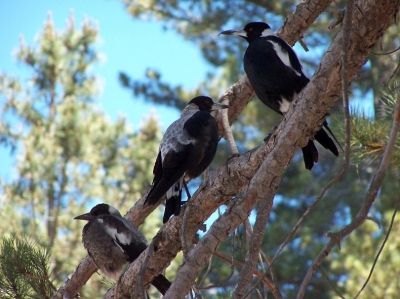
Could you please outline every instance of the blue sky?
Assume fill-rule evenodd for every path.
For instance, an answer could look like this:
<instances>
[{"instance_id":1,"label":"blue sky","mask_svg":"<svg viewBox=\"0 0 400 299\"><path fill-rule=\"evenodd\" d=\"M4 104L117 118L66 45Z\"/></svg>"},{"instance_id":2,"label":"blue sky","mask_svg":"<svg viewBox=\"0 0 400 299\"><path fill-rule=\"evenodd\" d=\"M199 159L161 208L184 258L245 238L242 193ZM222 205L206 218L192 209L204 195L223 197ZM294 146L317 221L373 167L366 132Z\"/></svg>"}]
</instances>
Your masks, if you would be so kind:
<instances>
[{"instance_id":1,"label":"blue sky","mask_svg":"<svg viewBox=\"0 0 400 299\"><path fill-rule=\"evenodd\" d=\"M159 117L164 130L173 121L179 117L179 111L164 106L156 106L141 99L134 99L130 91L122 87L118 81L118 72L123 71L135 78L143 78L145 70L150 67L159 70L164 80L173 84L179 84L188 89L194 88L204 77L206 72L212 68L202 57L199 49L193 44L171 30L163 30L161 22L152 22L133 19L125 10L121 2L114 0L57 1L45 0L28 1L24 0L0 1L0 38L1 42L0 53L0 69L2 73L9 73L18 76L23 75L26 70L22 65L18 64L12 54L19 44L19 35L23 35L26 42L31 45L42 28L50 10L54 24L58 30L64 30L66 21L72 8L74 13L76 28L79 28L85 15L97 21L99 25L100 38L98 48L106 59L98 65L95 70L104 83L103 92L100 96L99 102L106 114L115 119L120 115L124 115L136 130L139 126L142 120L154 110ZM0 177L8 177L12 159L4 149L0 148Z\"/></svg>"}]
</instances>

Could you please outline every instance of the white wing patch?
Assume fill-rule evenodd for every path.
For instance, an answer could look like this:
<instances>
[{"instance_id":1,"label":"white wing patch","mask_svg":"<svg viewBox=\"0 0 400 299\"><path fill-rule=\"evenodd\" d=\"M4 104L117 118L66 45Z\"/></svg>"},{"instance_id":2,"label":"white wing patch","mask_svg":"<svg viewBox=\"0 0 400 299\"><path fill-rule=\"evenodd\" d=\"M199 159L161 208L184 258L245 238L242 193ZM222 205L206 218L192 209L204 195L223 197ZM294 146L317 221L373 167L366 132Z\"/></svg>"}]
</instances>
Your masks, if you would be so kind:
<instances>
[{"instance_id":1,"label":"white wing patch","mask_svg":"<svg viewBox=\"0 0 400 299\"><path fill-rule=\"evenodd\" d=\"M301 74L293 68L290 62L289 56L287 52L284 50L282 48L279 44L273 41L269 40L269 41L273 46L276 53L280 59L284 64L292 69L296 74L296 75L301 76Z\"/></svg>"},{"instance_id":2,"label":"white wing patch","mask_svg":"<svg viewBox=\"0 0 400 299\"><path fill-rule=\"evenodd\" d=\"M111 236L114 241L115 242L118 237L118 241L123 244L129 244L131 241L131 236L123 233L118 233L116 228L111 227L107 225L105 225L104 228L108 235ZM121 247L116 243L117 246L123 251Z\"/></svg>"}]
</instances>

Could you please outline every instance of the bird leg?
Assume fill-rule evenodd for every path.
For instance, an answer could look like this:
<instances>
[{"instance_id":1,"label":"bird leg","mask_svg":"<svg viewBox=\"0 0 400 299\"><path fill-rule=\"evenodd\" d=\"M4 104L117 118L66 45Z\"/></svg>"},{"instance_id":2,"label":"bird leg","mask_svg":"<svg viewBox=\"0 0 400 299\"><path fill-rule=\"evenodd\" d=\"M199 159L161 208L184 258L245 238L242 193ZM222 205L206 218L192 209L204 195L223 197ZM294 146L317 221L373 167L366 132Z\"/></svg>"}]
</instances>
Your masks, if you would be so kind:
<instances>
[{"instance_id":1,"label":"bird leg","mask_svg":"<svg viewBox=\"0 0 400 299\"><path fill-rule=\"evenodd\" d=\"M191 196L185 180L184 179L183 183L188 199L186 200L190 200L191 198Z\"/></svg>"}]
</instances>

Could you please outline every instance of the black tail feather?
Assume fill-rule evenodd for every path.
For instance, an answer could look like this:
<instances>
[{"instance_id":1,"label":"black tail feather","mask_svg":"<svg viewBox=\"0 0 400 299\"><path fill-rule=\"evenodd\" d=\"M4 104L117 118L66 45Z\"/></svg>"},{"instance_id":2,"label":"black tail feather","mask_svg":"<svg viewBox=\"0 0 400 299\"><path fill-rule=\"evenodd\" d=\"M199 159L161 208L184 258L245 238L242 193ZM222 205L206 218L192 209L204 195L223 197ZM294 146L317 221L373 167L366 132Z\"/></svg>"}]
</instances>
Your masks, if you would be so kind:
<instances>
[{"instance_id":1,"label":"black tail feather","mask_svg":"<svg viewBox=\"0 0 400 299\"><path fill-rule=\"evenodd\" d=\"M315 165L313 164L318 162L318 151L313 141L311 140L309 140L308 144L304 147L302 148L303 156L304 161L306 169L311 170L313 167Z\"/></svg>"},{"instance_id":2,"label":"black tail feather","mask_svg":"<svg viewBox=\"0 0 400 299\"><path fill-rule=\"evenodd\" d=\"M165 294L168 290L171 284L171 282L161 274L160 274L153 279L151 283L162 295L166 295Z\"/></svg>"},{"instance_id":3,"label":"black tail feather","mask_svg":"<svg viewBox=\"0 0 400 299\"><path fill-rule=\"evenodd\" d=\"M323 125L328 131L337 144L341 149L344 153L344 150L341 145L338 141L337 139L329 127L327 121L325 120L323 124Z\"/></svg>"},{"instance_id":4,"label":"black tail feather","mask_svg":"<svg viewBox=\"0 0 400 299\"><path fill-rule=\"evenodd\" d=\"M166 223L172 215L178 216L180 214L181 206L181 200L182 190L180 190L179 195L175 196L172 197L166 200L165 208L164 213L163 219L163 223Z\"/></svg>"},{"instance_id":5,"label":"black tail feather","mask_svg":"<svg viewBox=\"0 0 400 299\"><path fill-rule=\"evenodd\" d=\"M325 148L329 150L336 156L340 155L339 154L338 150L334 142L329 136L323 128L321 128L315 135L315 140L316 140Z\"/></svg>"}]
</instances>

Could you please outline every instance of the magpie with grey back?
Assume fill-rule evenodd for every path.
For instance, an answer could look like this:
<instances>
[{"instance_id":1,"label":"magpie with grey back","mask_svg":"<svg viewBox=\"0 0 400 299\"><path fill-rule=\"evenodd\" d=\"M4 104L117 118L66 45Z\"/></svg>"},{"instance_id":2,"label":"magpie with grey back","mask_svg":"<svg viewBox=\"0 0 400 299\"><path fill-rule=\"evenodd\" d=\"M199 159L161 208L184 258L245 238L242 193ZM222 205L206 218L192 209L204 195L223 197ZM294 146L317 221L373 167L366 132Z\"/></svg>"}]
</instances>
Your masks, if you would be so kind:
<instances>
[{"instance_id":1,"label":"magpie with grey back","mask_svg":"<svg viewBox=\"0 0 400 299\"><path fill-rule=\"evenodd\" d=\"M163 222L166 223L172 215L179 215L181 208L181 202L182 188L185 187L187 192L186 182L199 176L211 163L216 153L218 142L218 128L216 120L210 113L215 110L228 108L228 106L223 104L213 102L211 98L204 96L199 96L192 99L183 110L180 118L171 124L167 129L160 144L159 151L153 170L154 177L152 186L145 201L145 205L154 205L166 194L166 201Z\"/></svg>"},{"instance_id":2,"label":"magpie with grey back","mask_svg":"<svg viewBox=\"0 0 400 299\"><path fill-rule=\"evenodd\" d=\"M303 68L294 50L282 39L275 35L268 24L261 22L253 22L246 25L244 29L223 31L219 34L238 36L246 40L249 44L244 56L244 68L250 82L257 96L263 103L276 112L282 115L288 111L291 103L296 95L307 85L310 80L304 73ZM313 140L309 140L307 145L302 148L305 165L306 169L311 170L314 164L318 162L318 152ZM315 135L315 139L325 148L331 151L336 156L340 155L334 142L322 127ZM328 126L325 119L323 125L329 132L340 147L341 147Z\"/></svg>"},{"instance_id":3,"label":"magpie with grey back","mask_svg":"<svg viewBox=\"0 0 400 299\"><path fill-rule=\"evenodd\" d=\"M84 227L82 233L82 242L89 255L100 270L108 277L118 280L122 273L126 264L134 261L147 247L147 241L140 231L130 222L122 217L119 211L115 208L105 203L101 203L92 208L90 212L76 217L73 219L89 221ZM160 274L153 279L151 284L159 290L164 296L171 284L164 276Z\"/></svg>"}]
</instances>

